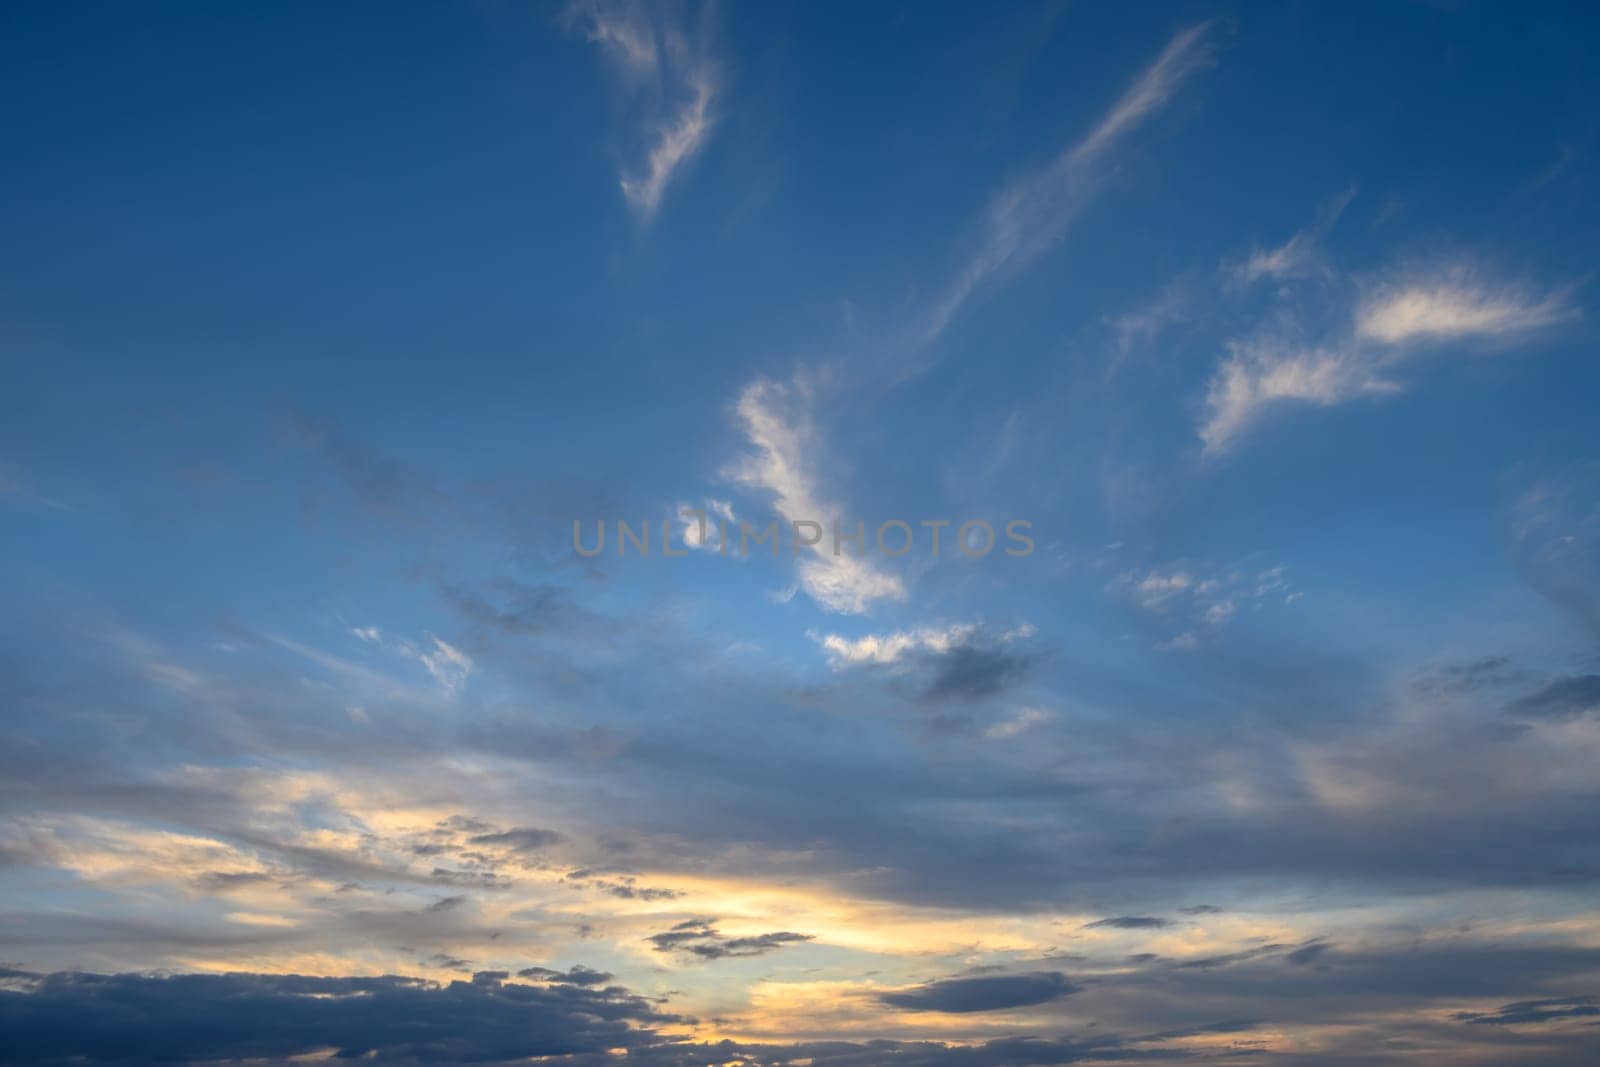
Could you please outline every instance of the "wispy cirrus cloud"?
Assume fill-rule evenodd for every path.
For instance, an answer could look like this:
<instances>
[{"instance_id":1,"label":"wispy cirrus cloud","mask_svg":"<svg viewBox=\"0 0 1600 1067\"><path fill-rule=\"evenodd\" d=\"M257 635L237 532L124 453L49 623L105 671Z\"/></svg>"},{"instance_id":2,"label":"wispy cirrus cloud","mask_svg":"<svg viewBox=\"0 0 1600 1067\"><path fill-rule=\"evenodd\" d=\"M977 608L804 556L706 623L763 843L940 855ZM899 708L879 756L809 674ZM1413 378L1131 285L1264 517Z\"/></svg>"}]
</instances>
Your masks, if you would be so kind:
<instances>
[{"instance_id":1,"label":"wispy cirrus cloud","mask_svg":"<svg viewBox=\"0 0 1600 1067\"><path fill-rule=\"evenodd\" d=\"M1213 61L1209 21L1179 32L1082 139L1060 152L1048 166L1007 186L991 199L976 249L902 337L901 356L922 349L938 337L970 299L1002 276L1027 267L1051 249L1099 187L1105 165L1116 146L1162 109L1185 82ZM831 522L839 512L818 499L817 478L805 455L812 435L807 411L798 419L782 409L808 397L806 372L802 371L788 385L761 378L746 386L737 404L739 422L759 455L738 472L744 484L775 491L783 518ZM859 559L815 550L799 564L799 586L828 610L860 614L875 600L905 598L902 581ZM625 54L633 56L640 33L628 33Z\"/></svg>"},{"instance_id":2,"label":"wispy cirrus cloud","mask_svg":"<svg viewBox=\"0 0 1600 1067\"><path fill-rule=\"evenodd\" d=\"M703 8L697 21L681 16L678 9L621 0L578 0L567 9L567 20L601 48L619 72L624 88L638 112L643 161L624 168L618 183L627 202L642 219L649 222L658 211L667 188L686 163L704 147L715 124L714 108L720 86L718 66L710 54Z\"/></svg>"},{"instance_id":3,"label":"wispy cirrus cloud","mask_svg":"<svg viewBox=\"0 0 1600 1067\"><path fill-rule=\"evenodd\" d=\"M1285 403L1329 407L1362 396L1399 392L1401 386L1381 374L1379 365L1358 350L1342 347L1300 346L1281 337L1261 336L1227 342L1228 355L1214 373L1205 398L1205 413L1199 432L1205 454L1212 456L1225 452L1270 409Z\"/></svg>"},{"instance_id":4,"label":"wispy cirrus cloud","mask_svg":"<svg viewBox=\"0 0 1600 1067\"><path fill-rule=\"evenodd\" d=\"M1405 392L1407 385L1395 373L1402 364L1447 343L1502 341L1577 318L1571 286L1543 292L1525 283L1492 281L1470 266L1444 262L1378 284L1352 302L1347 292L1356 284L1340 286L1330 279L1322 298L1338 327L1320 329L1306 324L1298 315L1280 310L1258 332L1226 342L1227 354L1210 377L1198 432L1206 456L1225 454L1269 411L1291 405L1331 407L1365 397Z\"/></svg>"},{"instance_id":5,"label":"wispy cirrus cloud","mask_svg":"<svg viewBox=\"0 0 1600 1067\"><path fill-rule=\"evenodd\" d=\"M1084 138L1062 151L1046 167L1006 186L990 202L978 246L928 311L915 332L915 346L929 343L945 330L957 313L987 284L1001 274L1026 267L1052 248L1099 187L1106 161L1116 147L1166 105L1183 84L1213 61L1209 22L1179 32Z\"/></svg>"}]
</instances>

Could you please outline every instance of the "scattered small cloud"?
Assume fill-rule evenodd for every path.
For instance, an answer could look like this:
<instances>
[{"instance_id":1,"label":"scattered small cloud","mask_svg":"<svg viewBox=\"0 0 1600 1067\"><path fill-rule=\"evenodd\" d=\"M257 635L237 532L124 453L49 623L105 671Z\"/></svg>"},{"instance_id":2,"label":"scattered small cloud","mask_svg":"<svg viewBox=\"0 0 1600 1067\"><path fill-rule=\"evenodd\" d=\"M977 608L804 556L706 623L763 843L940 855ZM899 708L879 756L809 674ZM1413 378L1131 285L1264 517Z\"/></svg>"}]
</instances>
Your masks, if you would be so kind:
<instances>
[{"instance_id":1,"label":"scattered small cloud","mask_svg":"<svg viewBox=\"0 0 1600 1067\"><path fill-rule=\"evenodd\" d=\"M429 635L430 645L420 646L408 641L400 646L403 654L421 663L440 686L452 693L459 689L473 669L473 661L466 653L435 636Z\"/></svg>"},{"instance_id":2,"label":"scattered small cloud","mask_svg":"<svg viewBox=\"0 0 1600 1067\"><path fill-rule=\"evenodd\" d=\"M985 732L985 737L991 740L1007 740L1015 738L1053 719L1053 714L1043 709L1034 707L1025 707L1014 715L990 726Z\"/></svg>"}]
</instances>

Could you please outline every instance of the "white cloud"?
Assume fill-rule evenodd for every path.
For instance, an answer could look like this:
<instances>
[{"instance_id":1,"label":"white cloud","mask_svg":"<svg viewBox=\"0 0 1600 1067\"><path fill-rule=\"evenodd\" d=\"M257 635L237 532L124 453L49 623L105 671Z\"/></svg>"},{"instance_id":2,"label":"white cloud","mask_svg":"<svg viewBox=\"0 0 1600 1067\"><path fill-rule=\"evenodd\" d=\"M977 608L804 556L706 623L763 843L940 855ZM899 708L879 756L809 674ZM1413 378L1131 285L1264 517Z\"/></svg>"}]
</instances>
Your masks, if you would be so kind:
<instances>
[{"instance_id":1,"label":"white cloud","mask_svg":"<svg viewBox=\"0 0 1600 1067\"><path fill-rule=\"evenodd\" d=\"M972 624L957 624L942 628L921 628L878 635L869 634L854 640L835 634L820 636L812 634L828 655L831 665L836 668L864 665L886 665L895 663L909 653L919 651L944 652L963 644L978 631Z\"/></svg>"},{"instance_id":2,"label":"white cloud","mask_svg":"<svg viewBox=\"0 0 1600 1067\"><path fill-rule=\"evenodd\" d=\"M1518 285L1490 286L1460 266L1448 266L1375 288L1350 312L1343 292L1330 285L1333 305L1349 325L1309 343L1294 317L1280 317L1253 337L1227 342L1227 354L1210 379L1198 433L1207 457L1227 452L1269 410L1292 405L1329 407L1367 396L1398 393L1405 387L1393 374L1397 366L1419 354L1428 343L1499 338L1575 318L1568 289L1540 296Z\"/></svg>"},{"instance_id":3,"label":"white cloud","mask_svg":"<svg viewBox=\"0 0 1600 1067\"><path fill-rule=\"evenodd\" d=\"M668 186L684 164L705 146L714 125L714 105L719 91L718 68L708 53L703 31L694 32L675 17L675 10L626 0L580 0L568 8L568 20L581 25L589 39L599 45L621 72L625 86L638 102L642 117L641 141L648 146L642 166L622 174L618 182L627 201L644 220L654 218Z\"/></svg>"},{"instance_id":4,"label":"white cloud","mask_svg":"<svg viewBox=\"0 0 1600 1067\"><path fill-rule=\"evenodd\" d=\"M1470 336L1495 336L1547 326L1572 318L1576 313L1567 303L1567 293L1559 292L1541 298L1513 289L1494 292L1466 281L1446 280L1385 288L1363 303L1357 315L1357 336L1391 345L1414 341L1441 341Z\"/></svg>"},{"instance_id":5,"label":"white cloud","mask_svg":"<svg viewBox=\"0 0 1600 1067\"><path fill-rule=\"evenodd\" d=\"M882 571L865 557L850 554L856 549L845 543L834 553L833 533L836 523L846 535L854 530L844 525L841 508L821 496L812 464L820 446L809 415L813 394L807 380L799 377L787 384L761 379L744 388L737 405L737 416L755 453L732 471L734 477L743 484L772 492L775 512L786 522L805 521L819 523L825 532L819 544L807 549L796 565L800 587L825 609L841 613L862 614L877 600L902 600L906 593L900 578Z\"/></svg>"},{"instance_id":6,"label":"white cloud","mask_svg":"<svg viewBox=\"0 0 1600 1067\"><path fill-rule=\"evenodd\" d=\"M465 653L437 637L430 634L431 648L421 648L409 642L402 644L402 652L407 656L419 661L443 688L451 692L457 690L473 669L473 661Z\"/></svg>"},{"instance_id":7,"label":"white cloud","mask_svg":"<svg viewBox=\"0 0 1600 1067\"><path fill-rule=\"evenodd\" d=\"M1229 355L1212 376L1205 403L1205 415L1198 432L1207 456L1224 452L1270 408L1288 401L1328 407L1362 395L1398 392L1400 386L1380 375L1377 365L1356 350L1345 348L1299 348L1281 345L1276 340L1262 338L1228 343Z\"/></svg>"},{"instance_id":8,"label":"white cloud","mask_svg":"<svg viewBox=\"0 0 1600 1067\"><path fill-rule=\"evenodd\" d=\"M675 511L682 528L681 540L688 547L714 553L722 551L722 530L727 529L729 546L737 544L737 517L729 501L708 498L698 506L681 502Z\"/></svg>"},{"instance_id":9,"label":"white cloud","mask_svg":"<svg viewBox=\"0 0 1600 1067\"><path fill-rule=\"evenodd\" d=\"M1209 64L1212 52L1207 41L1208 23L1179 33L1084 139L1064 150L1049 165L1002 190L990 203L986 226L977 250L930 311L920 329L919 343L926 343L938 336L977 289L1000 271L1027 265L1053 247L1099 183L1099 164L1120 140L1157 112L1189 77Z\"/></svg>"},{"instance_id":10,"label":"white cloud","mask_svg":"<svg viewBox=\"0 0 1600 1067\"><path fill-rule=\"evenodd\" d=\"M1173 597L1191 588L1194 584L1194 579L1186 573L1180 571L1165 574L1153 571L1133 583L1134 595L1141 605L1147 608L1158 608Z\"/></svg>"},{"instance_id":11,"label":"white cloud","mask_svg":"<svg viewBox=\"0 0 1600 1067\"><path fill-rule=\"evenodd\" d=\"M985 737L991 740L1004 740L1014 738L1054 718L1053 714L1043 709L1032 707L1025 707L1015 715L992 725L985 732Z\"/></svg>"},{"instance_id":12,"label":"white cloud","mask_svg":"<svg viewBox=\"0 0 1600 1067\"><path fill-rule=\"evenodd\" d=\"M890 665L900 661L909 654L924 651L939 654L973 643L980 638L987 643L1009 644L1031 638L1037 631L1033 624L1023 623L995 634L976 624L963 623L937 627L920 627L908 630L866 635L852 640L837 634L809 634L827 653L830 663L835 669L867 665Z\"/></svg>"},{"instance_id":13,"label":"white cloud","mask_svg":"<svg viewBox=\"0 0 1600 1067\"><path fill-rule=\"evenodd\" d=\"M363 641L376 644L381 643L382 639L380 630L375 627L356 627L351 629L352 634Z\"/></svg>"},{"instance_id":14,"label":"white cloud","mask_svg":"<svg viewBox=\"0 0 1600 1067\"><path fill-rule=\"evenodd\" d=\"M1124 573L1108 586L1108 591L1127 597L1140 608L1161 617L1178 634L1157 646L1168 650L1187 650L1199 647L1204 627L1221 628L1234 620L1242 608L1258 610L1271 599L1275 601L1280 594L1285 595L1285 603L1292 603L1297 594L1291 593L1286 567L1279 565L1251 574L1237 568L1215 569L1205 565L1185 568L1172 567Z\"/></svg>"}]
</instances>

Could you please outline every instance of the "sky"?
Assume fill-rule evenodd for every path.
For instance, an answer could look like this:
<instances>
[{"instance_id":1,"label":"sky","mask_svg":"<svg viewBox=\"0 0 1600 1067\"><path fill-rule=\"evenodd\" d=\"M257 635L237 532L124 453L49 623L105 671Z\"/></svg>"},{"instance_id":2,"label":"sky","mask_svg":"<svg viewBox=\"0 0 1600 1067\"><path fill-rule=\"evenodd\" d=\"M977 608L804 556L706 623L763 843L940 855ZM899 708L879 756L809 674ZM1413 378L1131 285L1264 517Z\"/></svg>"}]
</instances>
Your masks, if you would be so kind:
<instances>
[{"instance_id":1,"label":"sky","mask_svg":"<svg viewBox=\"0 0 1600 1067\"><path fill-rule=\"evenodd\" d=\"M1596 361L1600 18L1583 4L658 4L18 3L0 15L0 782L0 1058L9 1063L303 1063L994 1067L1182 1061L1216 1064L1590 1064L1600 1038L1600 365Z\"/></svg>"}]
</instances>

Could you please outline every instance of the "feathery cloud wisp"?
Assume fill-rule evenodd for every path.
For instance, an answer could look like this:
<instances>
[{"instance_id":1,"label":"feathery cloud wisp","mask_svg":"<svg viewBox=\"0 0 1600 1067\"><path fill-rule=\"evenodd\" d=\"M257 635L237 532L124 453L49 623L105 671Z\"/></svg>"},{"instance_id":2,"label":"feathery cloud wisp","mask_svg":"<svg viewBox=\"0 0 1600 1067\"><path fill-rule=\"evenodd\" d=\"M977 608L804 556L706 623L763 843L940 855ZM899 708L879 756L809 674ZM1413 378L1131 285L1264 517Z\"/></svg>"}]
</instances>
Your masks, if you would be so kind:
<instances>
[{"instance_id":1,"label":"feathery cloud wisp","mask_svg":"<svg viewBox=\"0 0 1600 1067\"><path fill-rule=\"evenodd\" d=\"M977 251L947 287L922 324L917 342L924 345L938 336L979 288L1002 270L1023 268L1053 247L1096 187L1101 162L1118 142L1161 109L1186 80L1209 64L1211 57L1208 22L1179 33L1085 138L1060 153L1049 165L1002 190L989 204L986 226Z\"/></svg>"},{"instance_id":2,"label":"feathery cloud wisp","mask_svg":"<svg viewBox=\"0 0 1600 1067\"><path fill-rule=\"evenodd\" d=\"M1520 285L1493 286L1472 278L1460 267L1437 269L1429 276L1381 287L1367 296L1354 311L1352 324L1341 334L1310 344L1282 323L1252 338L1228 343L1229 355L1218 367L1209 384L1199 433L1206 456L1224 453L1270 408L1289 403L1329 407L1364 396L1398 393L1405 387L1391 372L1425 346L1453 341L1500 338L1567 321L1577 315L1566 289L1539 295Z\"/></svg>"},{"instance_id":3,"label":"feathery cloud wisp","mask_svg":"<svg viewBox=\"0 0 1600 1067\"><path fill-rule=\"evenodd\" d=\"M620 71L626 88L638 101L645 125L640 139L649 146L641 167L624 171L618 183L629 204L646 222L655 216L667 188L682 166L704 147L714 125L713 107L719 90L718 67L708 54L703 32L693 32L665 10L623 0L606 3L599 0L581 0L568 8L568 20L582 25L588 38L603 49Z\"/></svg>"},{"instance_id":4,"label":"feathery cloud wisp","mask_svg":"<svg viewBox=\"0 0 1600 1067\"><path fill-rule=\"evenodd\" d=\"M1271 406L1289 402L1328 407L1359 396L1400 391L1397 384L1380 376L1374 363L1355 350L1344 348L1296 348L1268 338L1229 343L1229 355L1213 376L1206 398L1206 416L1199 432L1206 454L1222 453Z\"/></svg>"},{"instance_id":5,"label":"feathery cloud wisp","mask_svg":"<svg viewBox=\"0 0 1600 1067\"><path fill-rule=\"evenodd\" d=\"M1515 290L1498 292L1461 280L1450 279L1383 290L1363 304L1357 315L1358 336L1391 345L1415 341L1441 341L1473 335L1494 336L1550 325L1572 318L1576 312L1568 305L1566 292L1558 292L1539 298Z\"/></svg>"}]
</instances>

